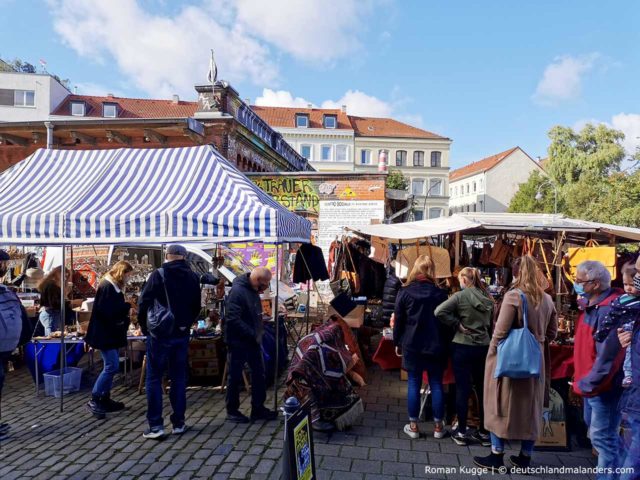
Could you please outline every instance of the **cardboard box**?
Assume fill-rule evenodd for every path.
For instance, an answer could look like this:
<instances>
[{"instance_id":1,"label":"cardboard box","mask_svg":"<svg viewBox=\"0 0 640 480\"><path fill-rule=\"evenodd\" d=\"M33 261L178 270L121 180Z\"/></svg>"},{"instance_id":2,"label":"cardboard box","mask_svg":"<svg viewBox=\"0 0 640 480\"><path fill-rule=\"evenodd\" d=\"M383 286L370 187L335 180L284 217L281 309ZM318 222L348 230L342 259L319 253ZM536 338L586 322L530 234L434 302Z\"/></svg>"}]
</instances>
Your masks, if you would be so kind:
<instances>
[{"instance_id":1,"label":"cardboard box","mask_svg":"<svg viewBox=\"0 0 640 480\"><path fill-rule=\"evenodd\" d=\"M365 305L359 305L351 311L346 317L342 317L348 325L352 328L359 328L364 324ZM330 306L327 313L328 316L335 315L333 314L340 316L332 306Z\"/></svg>"}]
</instances>

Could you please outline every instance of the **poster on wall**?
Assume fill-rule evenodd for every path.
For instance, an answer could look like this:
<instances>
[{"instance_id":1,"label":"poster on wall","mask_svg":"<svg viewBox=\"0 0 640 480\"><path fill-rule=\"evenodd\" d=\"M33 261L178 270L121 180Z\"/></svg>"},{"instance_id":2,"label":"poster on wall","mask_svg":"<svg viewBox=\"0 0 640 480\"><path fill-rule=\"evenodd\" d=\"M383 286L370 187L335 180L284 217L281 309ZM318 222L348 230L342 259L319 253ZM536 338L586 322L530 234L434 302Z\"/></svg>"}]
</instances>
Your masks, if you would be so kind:
<instances>
[{"instance_id":1,"label":"poster on wall","mask_svg":"<svg viewBox=\"0 0 640 480\"><path fill-rule=\"evenodd\" d=\"M536 444L536 449L551 450L563 450L568 448L568 441L566 425L566 416L565 403L561 395L554 389L550 387L550 394L549 407L543 409L542 418L542 428Z\"/></svg>"}]
</instances>

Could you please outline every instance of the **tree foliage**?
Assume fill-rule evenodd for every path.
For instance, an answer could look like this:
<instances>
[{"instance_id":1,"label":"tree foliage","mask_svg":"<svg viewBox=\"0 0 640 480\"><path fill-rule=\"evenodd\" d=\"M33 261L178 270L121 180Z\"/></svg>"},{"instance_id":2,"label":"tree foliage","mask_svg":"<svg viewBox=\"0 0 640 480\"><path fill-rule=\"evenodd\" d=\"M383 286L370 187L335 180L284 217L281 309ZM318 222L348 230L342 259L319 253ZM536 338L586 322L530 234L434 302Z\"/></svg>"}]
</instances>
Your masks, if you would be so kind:
<instances>
[{"instance_id":1,"label":"tree foliage","mask_svg":"<svg viewBox=\"0 0 640 480\"><path fill-rule=\"evenodd\" d=\"M388 174L386 182L386 188L388 189L407 190L409 184L409 180L405 177L401 171L397 170L393 170Z\"/></svg>"},{"instance_id":2,"label":"tree foliage","mask_svg":"<svg viewBox=\"0 0 640 480\"><path fill-rule=\"evenodd\" d=\"M510 212L552 213L554 209L554 195L557 195L557 203L558 213L563 213L569 217L635 227L640 226L640 171L631 172L621 171L621 164L625 157L625 151L621 144L625 136L622 132L600 125L596 126L589 124L577 133L568 127L556 126L550 130L549 160L545 168L548 177L535 170L527 181L521 186L509 205Z\"/></svg>"}]
</instances>

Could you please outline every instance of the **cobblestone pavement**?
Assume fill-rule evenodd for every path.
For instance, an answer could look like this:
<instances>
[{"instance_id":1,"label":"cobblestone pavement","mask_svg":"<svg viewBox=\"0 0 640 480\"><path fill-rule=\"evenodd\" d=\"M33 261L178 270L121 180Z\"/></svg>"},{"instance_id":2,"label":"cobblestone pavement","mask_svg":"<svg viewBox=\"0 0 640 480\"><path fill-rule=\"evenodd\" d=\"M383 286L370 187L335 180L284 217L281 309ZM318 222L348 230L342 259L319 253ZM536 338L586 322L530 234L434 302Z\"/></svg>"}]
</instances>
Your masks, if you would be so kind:
<instances>
[{"instance_id":1,"label":"cobblestone pavement","mask_svg":"<svg viewBox=\"0 0 640 480\"><path fill-rule=\"evenodd\" d=\"M126 403L129 409L104 420L95 420L85 408L93 378L89 372L84 372L82 390L66 397L64 413L59 413L59 399L34 395L33 383L26 368L21 368L7 375L2 402L2 419L12 424L11 435L0 443L0 479L7 480L28 478L43 479L55 478L92 479L209 478L274 479L279 477L283 442L282 424L278 422L261 422L248 425L232 425L224 423L224 404L222 395L210 387L193 387L188 390L187 424L192 428L181 436L169 436L163 441L144 440L141 435L146 425L145 415L146 403L144 395L138 395L136 387L124 387L117 377L113 397ZM404 478L470 479L473 475L466 473L425 473L425 466L472 467L472 455L489 453L487 447L457 447L450 439L436 440L430 437L410 441L401 431L405 421L406 383L399 380L398 372L382 372L376 367L369 370L369 385L362 390L366 413L362 423L349 431L315 435L315 460L319 479L359 479L366 480ZM536 453L537 464L553 466L594 466L590 450L576 450L566 453ZM243 394L241 409L249 413L249 399ZM562 475L557 478L593 478L588 475ZM517 477L510 478L556 478L555 475ZM433 425L424 424L422 429L430 434ZM274 406L271 391L266 404ZM169 411L169 399L165 397L165 412Z\"/></svg>"}]
</instances>

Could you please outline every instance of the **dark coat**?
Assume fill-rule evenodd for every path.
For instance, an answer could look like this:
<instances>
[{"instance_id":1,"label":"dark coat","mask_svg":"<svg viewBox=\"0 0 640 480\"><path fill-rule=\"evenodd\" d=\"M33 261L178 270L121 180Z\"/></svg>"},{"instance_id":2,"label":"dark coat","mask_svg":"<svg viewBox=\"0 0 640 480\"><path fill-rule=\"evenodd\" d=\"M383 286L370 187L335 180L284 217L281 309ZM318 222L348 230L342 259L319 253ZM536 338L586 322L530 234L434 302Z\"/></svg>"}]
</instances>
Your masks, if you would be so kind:
<instances>
[{"instance_id":1,"label":"dark coat","mask_svg":"<svg viewBox=\"0 0 640 480\"><path fill-rule=\"evenodd\" d=\"M262 309L260 294L252 287L249 278L249 274L245 274L236 278L233 282L231 290L226 300L223 334L225 343L230 347L245 348L255 348L261 346L263 330Z\"/></svg>"},{"instance_id":2,"label":"dark coat","mask_svg":"<svg viewBox=\"0 0 640 480\"><path fill-rule=\"evenodd\" d=\"M175 318L175 327L173 337L181 337L190 335L190 328L201 312L201 296L199 278L184 260L176 260L162 264L171 311ZM156 299L162 305L167 307L167 300L161 275L158 271L154 271L149 278L143 289L139 301L138 319L143 333L148 334L147 323L147 316L148 310Z\"/></svg>"},{"instance_id":3,"label":"dark coat","mask_svg":"<svg viewBox=\"0 0 640 480\"><path fill-rule=\"evenodd\" d=\"M383 290L382 303L383 314L382 318L386 326L389 325L391 316L394 312L396 299L398 293L402 285L401 280L396 276L393 270L386 279Z\"/></svg>"},{"instance_id":4,"label":"dark coat","mask_svg":"<svg viewBox=\"0 0 640 480\"><path fill-rule=\"evenodd\" d=\"M633 382L631 386L625 394L626 399L625 406L625 411L636 420L640 421L640 320L636 319L635 326L633 332L631 345L627 348L631 349L631 361Z\"/></svg>"},{"instance_id":5,"label":"dark coat","mask_svg":"<svg viewBox=\"0 0 640 480\"><path fill-rule=\"evenodd\" d=\"M106 350L117 349L126 346L127 340L127 332L129 325L129 316L130 304L126 302L122 291L118 292L112 284L104 278L100 283L97 290L90 321L85 340L91 347L101 350Z\"/></svg>"},{"instance_id":6,"label":"dark coat","mask_svg":"<svg viewBox=\"0 0 640 480\"><path fill-rule=\"evenodd\" d=\"M446 356L453 336L451 329L439 322L434 314L436 307L446 300L447 296L446 292L428 281L415 281L405 287L401 288L397 296L395 309L394 338L394 345L402 347L403 363L404 368L408 370L415 369L421 363L420 359L425 356L441 360Z\"/></svg>"}]
</instances>

